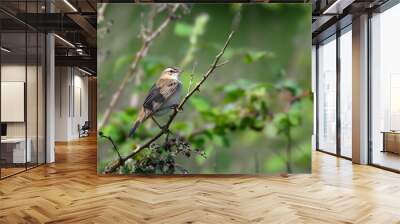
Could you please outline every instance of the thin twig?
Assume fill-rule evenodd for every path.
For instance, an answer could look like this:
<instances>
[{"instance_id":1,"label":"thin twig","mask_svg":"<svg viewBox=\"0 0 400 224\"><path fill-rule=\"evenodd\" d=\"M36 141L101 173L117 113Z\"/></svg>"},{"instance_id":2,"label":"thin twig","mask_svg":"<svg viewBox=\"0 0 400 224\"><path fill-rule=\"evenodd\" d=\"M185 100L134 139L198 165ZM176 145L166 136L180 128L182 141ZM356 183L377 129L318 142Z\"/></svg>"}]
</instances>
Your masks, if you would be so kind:
<instances>
[{"instance_id":1,"label":"thin twig","mask_svg":"<svg viewBox=\"0 0 400 224\"><path fill-rule=\"evenodd\" d=\"M218 64L226 49L229 44L234 33L234 30L232 30L227 39L223 47L220 51L216 56L211 66L208 71L204 74L202 78L195 86L190 92L188 92L170 116L170 117L163 129L159 133L142 145L137 147L137 148L125 157L118 161L114 161L111 165L107 166L104 173L111 173L124 164L126 160L135 156L144 149L149 147L152 143L158 139L163 135L169 133L169 128L171 124L177 115L183 108L185 104L194 93L199 90L201 86L214 71L217 67Z\"/></svg>"},{"instance_id":2,"label":"thin twig","mask_svg":"<svg viewBox=\"0 0 400 224\"><path fill-rule=\"evenodd\" d=\"M101 3L98 9L98 13L97 22L99 25L104 19L104 14L108 5L108 3Z\"/></svg>"},{"instance_id":3,"label":"thin twig","mask_svg":"<svg viewBox=\"0 0 400 224\"><path fill-rule=\"evenodd\" d=\"M102 119L98 126L98 130L101 130L108 122L110 118L111 113L122 94L125 88L132 78L137 69L138 65L142 58L146 56L148 50L151 45L153 40L160 35L161 32L169 25L171 21L177 19L177 17L175 14L178 9L180 5L179 4L175 4L171 11L169 15L161 24L156 30L149 35L146 35L146 37L143 41L142 47L140 49L137 53L135 58L130 66L117 90L113 95L109 104L105 111Z\"/></svg>"},{"instance_id":4,"label":"thin twig","mask_svg":"<svg viewBox=\"0 0 400 224\"><path fill-rule=\"evenodd\" d=\"M146 36L147 30L145 25L144 12L141 12L140 15L140 30L138 36L138 38L146 39Z\"/></svg>"},{"instance_id":5,"label":"thin twig","mask_svg":"<svg viewBox=\"0 0 400 224\"><path fill-rule=\"evenodd\" d=\"M116 145L110 136L106 136L101 132L99 133L100 137L102 137L108 139L112 144L115 151L116 151L120 161L121 159L122 161L122 158Z\"/></svg>"},{"instance_id":6,"label":"thin twig","mask_svg":"<svg viewBox=\"0 0 400 224\"><path fill-rule=\"evenodd\" d=\"M192 74L191 72L189 84L187 92L190 92L191 89L194 76L194 72L197 65L197 61L195 61L192 68Z\"/></svg>"},{"instance_id":7,"label":"thin twig","mask_svg":"<svg viewBox=\"0 0 400 224\"><path fill-rule=\"evenodd\" d=\"M151 118L156 125L161 129L163 128L154 117L153 115L150 115Z\"/></svg>"},{"instance_id":8,"label":"thin twig","mask_svg":"<svg viewBox=\"0 0 400 224\"><path fill-rule=\"evenodd\" d=\"M216 66L216 67L220 67L230 62L228 61L230 60L227 60L217 65Z\"/></svg>"}]
</instances>

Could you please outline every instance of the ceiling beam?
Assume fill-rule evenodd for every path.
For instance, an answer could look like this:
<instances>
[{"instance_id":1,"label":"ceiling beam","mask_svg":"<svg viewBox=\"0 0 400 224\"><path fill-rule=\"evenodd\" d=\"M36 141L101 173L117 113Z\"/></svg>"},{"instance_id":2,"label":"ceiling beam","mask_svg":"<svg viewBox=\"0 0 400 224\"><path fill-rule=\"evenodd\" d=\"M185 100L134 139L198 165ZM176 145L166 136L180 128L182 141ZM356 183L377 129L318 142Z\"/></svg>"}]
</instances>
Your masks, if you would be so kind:
<instances>
[{"instance_id":1,"label":"ceiling beam","mask_svg":"<svg viewBox=\"0 0 400 224\"><path fill-rule=\"evenodd\" d=\"M40 31L45 32L53 32L74 31L80 31L83 29L78 25L71 19L67 15L69 14L53 13L18 13L16 17L20 20L29 25Z\"/></svg>"},{"instance_id":2,"label":"ceiling beam","mask_svg":"<svg viewBox=\"0 0 400 224\"><path fill-rule=\"evenodd\" d=\"M67 66L82 67L86 67L95 72L96 72L97 65L97 61L95 57L87 56L55 56L55 65L58 66Z\"/></svg>"},{"instance_id":3,"label":"ceiling beam","mask_svg":"<svg viewBox=\"0 0 400 224\"><path fill-rule=\"evenodd\" d=\"M87 20L86 18L79 14L68 14L68 17L72 20L78 25L92 38L96 38L97 33L96 28L91 25Z\"/></svg>"},{"instance_id":4,"label":"ceiling beam","mask_svg":"<svg viewBox=\"0 0 400 224\"><path fill-rule=\"evenodd\" d=\"M356 0L337 0L333 2L325 9L323 10L323 14L342 14L345 9L355 1Z\"/></svg>"}]
</instances>

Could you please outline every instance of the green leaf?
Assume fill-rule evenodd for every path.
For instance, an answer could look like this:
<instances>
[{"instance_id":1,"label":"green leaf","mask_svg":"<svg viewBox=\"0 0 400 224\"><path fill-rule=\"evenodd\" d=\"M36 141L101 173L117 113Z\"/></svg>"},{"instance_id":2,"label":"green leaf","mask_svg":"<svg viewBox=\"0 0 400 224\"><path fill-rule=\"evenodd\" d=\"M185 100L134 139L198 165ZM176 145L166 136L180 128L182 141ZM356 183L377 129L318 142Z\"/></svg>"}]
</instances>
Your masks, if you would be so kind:
<instances>
[{"instance_id":1,"label":"green leaf","mask_svg":"<svg viewBox=\"0 0 400 224\"><path fill-rule=\"evenodd\" d=\"M127 66L133 59L133 55L124 55L120 57L119 56L115 63L113 68L113 72L115 73L119 73L122 68Z\"/></svg>"},{"instance_id":2,"label":"green leaf","mask_svg":"<svg viewBox=\"0 0 400 224\"><path fill-rule=\"evenodd\" d=\"M210 104L205 98L197 96L193 96L190 101L191 103L195 108L197 110L200 112L202 112L207 111L211 109L211 105Z\"/></svg>"},{"instance_id":3,"label":"green leaf","mask_svg":"<svg viewBox=\"0 0 400 224\"><path fill-rule=\"evenodd\" d=\"M189 87L190 81L192 79L192 83L191 88L192 90L194 86L200 78L200 74L198 74L194 73L192 78L192 75L191 71L189 72L185 72L184 70L181 75L181 82L183 83L183 87L186 91Z\"/></svg>"},{"instance_id":4,"label":"green leaf","mask_svg":"<svg viewBox=\"0 0 400 224\"><path fill-rule=\"evenodd\" d=\"M270 83L265 82L263 83L257 83L250 87L253 89L264 89L266 92L266 90L270 90L274 88L274 85Z\"/></svg>"},{"instance_id":5,"label":"green leaf","mask_svg":"<svg viewBox=\"0 0 400 224\"><path fill-rule=\"evenodd\" d=\"M277 155L270 157L267 161L266 159L264 166L267 171L268 172L273 173L282 172L286 170L286 166L285 161L281 158L278 156Z\"/></svg>"},{"instance_id":6,"label":"green leaf","mask_svg":"<svg viewBox=\"0 0 400 224\"><path fill-rule=\"evenodd\" d=\"M253 124L254 122L254 118L252 117L245 117L241 120L240 127L243 130L247 128Z\"/></svg>"},{"instance_id":7,"label":"green leaf","mask_svg":"<svg viewBox=\"0 0 400 224\"><path fill-rule=\"evenodd\" d=\"M204 34L206 25L209 19L209 16L206 14L202 14L198 16L197 15L195 22L193 30L193 35L198 36L202 35Z\"/></svg>"},{"instance_id":8,"label":"green leaf","mask_svg":"<svg viewBox=\"0 0 400 224\"><path fill-rule=\"evenodd\" d=\"M194 126L195 125L191 122L185 122L181 121L183 122L176 122L173 124L173 128L175 131L175 129L179 131L180 132L182 132L182 134L187 135L188 135L193 132Z\"/></svg>"},{"instance_id":9,"label":"green leaf","mask_svg":"<svg viewBox=\"0 0 400 224\"><path fill-rule=\"evenodd\" d=\"M263 51L253 51L249 52L245 54L243 59L244 63L249 64L259 60L266 56L267 52Z\"/></svg>"},{"instance_id":10,"label":"green leaf","mask_svg":"<svg viewBox=\"0 0 400 224\"><path fill-rule=\"evenodd\" d=\"M195 138L191 140L191 143L197 148L203 148L205 145L206 141L205 137L201 136L196 136Z\"/></svg>"},{"instance_id":11,"label":"green leaf","mask_svg":"<svg viewBox=\"0 0 400 224\"><path fill-rule=\"evenodd\" d=\"M226 135L222 134L216 134L213 136L213 140L216 145L225 147L229 147L230 143L229 140Z\"/></svg>"},{"instance_id":12,"label":"green leaf","mask_svg":"<svg viewBox=\"0 0 400 224\"><path fill-rule=\"evenodd\" d=\"M186 37L190 36L193 31L193 29L191 25L181 22L177 22L175 26L175 30L174 31L177 36Z\"/></svg>"},{"instance_id":13,"label":"green leaf","mask_svg":"<svg viewBox=\"0 0 400 224\"><path fill-rule=\"evenodd\" d=\"M123 174L128 174L132 172L132 170L130 166L126 164L125 163L122 167L122 170L121 170Z\"/></svg>"},{"instance_id":14,"label":"green leaf","mask_svg":"<svg viewBox=\"0 0 400 224\"><path fill-rule=\"evenodd\" d=\"M243 89L235 88L237 89L232 89L226 93L224 100L225 103L229 103L237 101L238 99L244 96L245 96L245 91Z\"/></svg>"},{"instance_id":15,"label":"green leaf","mask_svg":"<svg viewBox=\"0 0 400 224\"><path fill-rule=\"evenodd\" d=\"M288 115L285 113L278 113L274 118L273 123L277 130L278 134L289 134L291 126L292 126Z\"/></svg>"},{"instance_id":16,"label":"green leaf","mask_svg":"<svg viewBox=\"0 0 400 224\"><path fill-rule=\"evenodd\" d=\"M212 145L210 145L206 147L203 152L204 152L205 156L205 159L204 157L200 155L196 156L196 162L198 165L202 165L210 156L213 150L214 149Z\"/></svg>"},{"instance_id":17,"label":"green leaf","mask_svg":"<svg viewBox=\"0 0 400 224\"><path fill-rule=\"evenodd\" d=\"M113 117L119 119L121 122L126 123L131 123L133 119L133 117L128 114L124 112L119 112Z\"/></svg>"},{"instance_id":18,"label":"green leaf","mask_svg":"<svg viewBox=\"0 0 400 224\"><path fill-rule=\"evenodd\" d=\"M297 126L301 124L301 120L302 120L301 114L296 112L297 113L292 112L294 113L290 113L289 116L290 122L292 126Z\"/></svg>"},{"instance_id":19,"label":"green leaf","mask_svg":"<svg viewBox=\"0 0 400 224\"><path fill-rule=\"evenodd\" d=\"M303 169L304 170L311 170L311 154L312 150L311 149L311 145L309 141L305 141L307 142L301 144L294 152L292 155L292 162L295 166Z\"/></svg>"},{"instance_id":20,"label":"green leaf","mask_svg":"<svg viewBox=\"0 0 400 224\"><path fill-rule=\"evenodd\" d=\"M134 145L134 141L131 139L127 139L129 140L126 140L123 144L119 145L119 152L123 155L125 155L132 151L135 147Z\"/></svg>"},{"instance_id":21,"label":"green leaf","mask_svg":"<svg viewBox=\"0 0 400 224\"><path fill-rule=\"evenodd\" d=\"M146 76L150 76L159 75L161 71L165 68L165 65L160 58L148 56L149 57L147 57L143 59L141 64Z\"/></svg>"},{"instance_id":22,"label":"green leaf","mask_svg":"<svg viewBox=\"0 0 400 224\"><path fill-rule=\"evenodd\" d=\"M180 131L184 130L188 128L188 123L186 122L175 122L173 125L174 129L180 130Z\"/></svg>"},{"instance_id":23,"label":"green leaf","mask_svg":"<svg viewBox=\"0 0 400 224\"><path fill-rule=\"evenodd\" d=\"M134 90L137 92L149 92L149 91L151 88L153 84L149 82L144 82L137 86L136 85Z\"/></svg>"},{"instance_id":24,"label":"green leaf","mask_svg":"<svg viewBox=\"0 0 400 224\"><path fill-rule=\"evenodd\" d=\"M108 136L112 138L115 142L119 142L123 140L123 136L124 134L121 129L114 125L110 124L110 125L105 126L102 131L105 136Z\"/></svg>"},{"instance_id":25,"label":"green leaf","mask_svg":"<svg viewBox=\"0 0 400 224\"><path fill-rule=\"evenodd\" d=\"M206 130L205 129L204 134L208 139L212 140L213 136L214 135L212 131L208 130Z\"/></svg>"},{"instance_id":26,"label":"green leaf","mask_svg":"<svg viewBox=\"0 0 400 224\"><path fill-rule=\"evenodd\" d=\"M263 116L266 116L268 113L268 105L266 101L264 100L262 100L261 103L260 108L261 106L261 112Z\"/></svg>"},{"instance_id":27,"label":"green leaf","mask_svg":"<svg viewBox=\"0 0 400 224\"><path fill-rule=\"evenodd\" d=\"M232 3L234 4L230 4L230 9L235 12L239 11L239 9L240 11L242 7L242 3Z\"/></svg>"}]
</instances>

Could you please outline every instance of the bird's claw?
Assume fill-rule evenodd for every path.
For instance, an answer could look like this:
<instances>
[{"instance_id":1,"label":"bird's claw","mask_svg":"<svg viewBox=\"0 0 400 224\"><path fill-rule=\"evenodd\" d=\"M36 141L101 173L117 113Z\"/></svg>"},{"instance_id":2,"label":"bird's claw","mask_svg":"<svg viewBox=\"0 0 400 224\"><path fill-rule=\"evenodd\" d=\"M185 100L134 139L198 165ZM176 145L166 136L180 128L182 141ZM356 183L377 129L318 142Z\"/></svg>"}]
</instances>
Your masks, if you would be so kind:
<instances>
[{"instance_id":1,"label":"bird's claw","mask_svg":"<svg viewBox=\"0 0 400 224\"><path fill-rule=\"evenodd\" d=\"M171 106L171 109L176 110L178 112L180 112L184 110L180 109L178 104L175 104Z\"/></svg>"},{"instance_id":2,"label":"bird's claw","mask_svg":"<svg viewBox=\"0 0 400 224\"><path fill-rule=\"evenodd\" d=\"M170 133L172 131L170 131L168 126L166 125L162 127L162 131L166 133Z\"/></svg>"}]
</instances>

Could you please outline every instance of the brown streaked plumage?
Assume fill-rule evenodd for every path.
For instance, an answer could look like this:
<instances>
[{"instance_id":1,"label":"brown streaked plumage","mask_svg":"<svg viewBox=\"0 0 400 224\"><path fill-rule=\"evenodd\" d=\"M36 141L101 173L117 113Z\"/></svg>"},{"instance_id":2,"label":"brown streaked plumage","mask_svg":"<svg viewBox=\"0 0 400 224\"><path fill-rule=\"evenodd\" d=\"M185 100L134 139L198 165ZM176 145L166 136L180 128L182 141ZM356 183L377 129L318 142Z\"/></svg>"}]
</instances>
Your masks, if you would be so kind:
<instances>
[{"instance_id":1,"label":"brown streaked plumage","mask_svg":"<svg viewBox=\"0 0 400 224\"><path fill-rule=\"evenodd\" d=\"M129 136L132 137L139 125L152 116L160 116L168 112L173 106L178 104L182 85L179 79L179 77L181 70L177 68L171 67L167 67L162 73L160 77L150 90L144 102L140 111L137 119L135 122L133 127L130 132Z\"/></svg>"}]
</instances>

